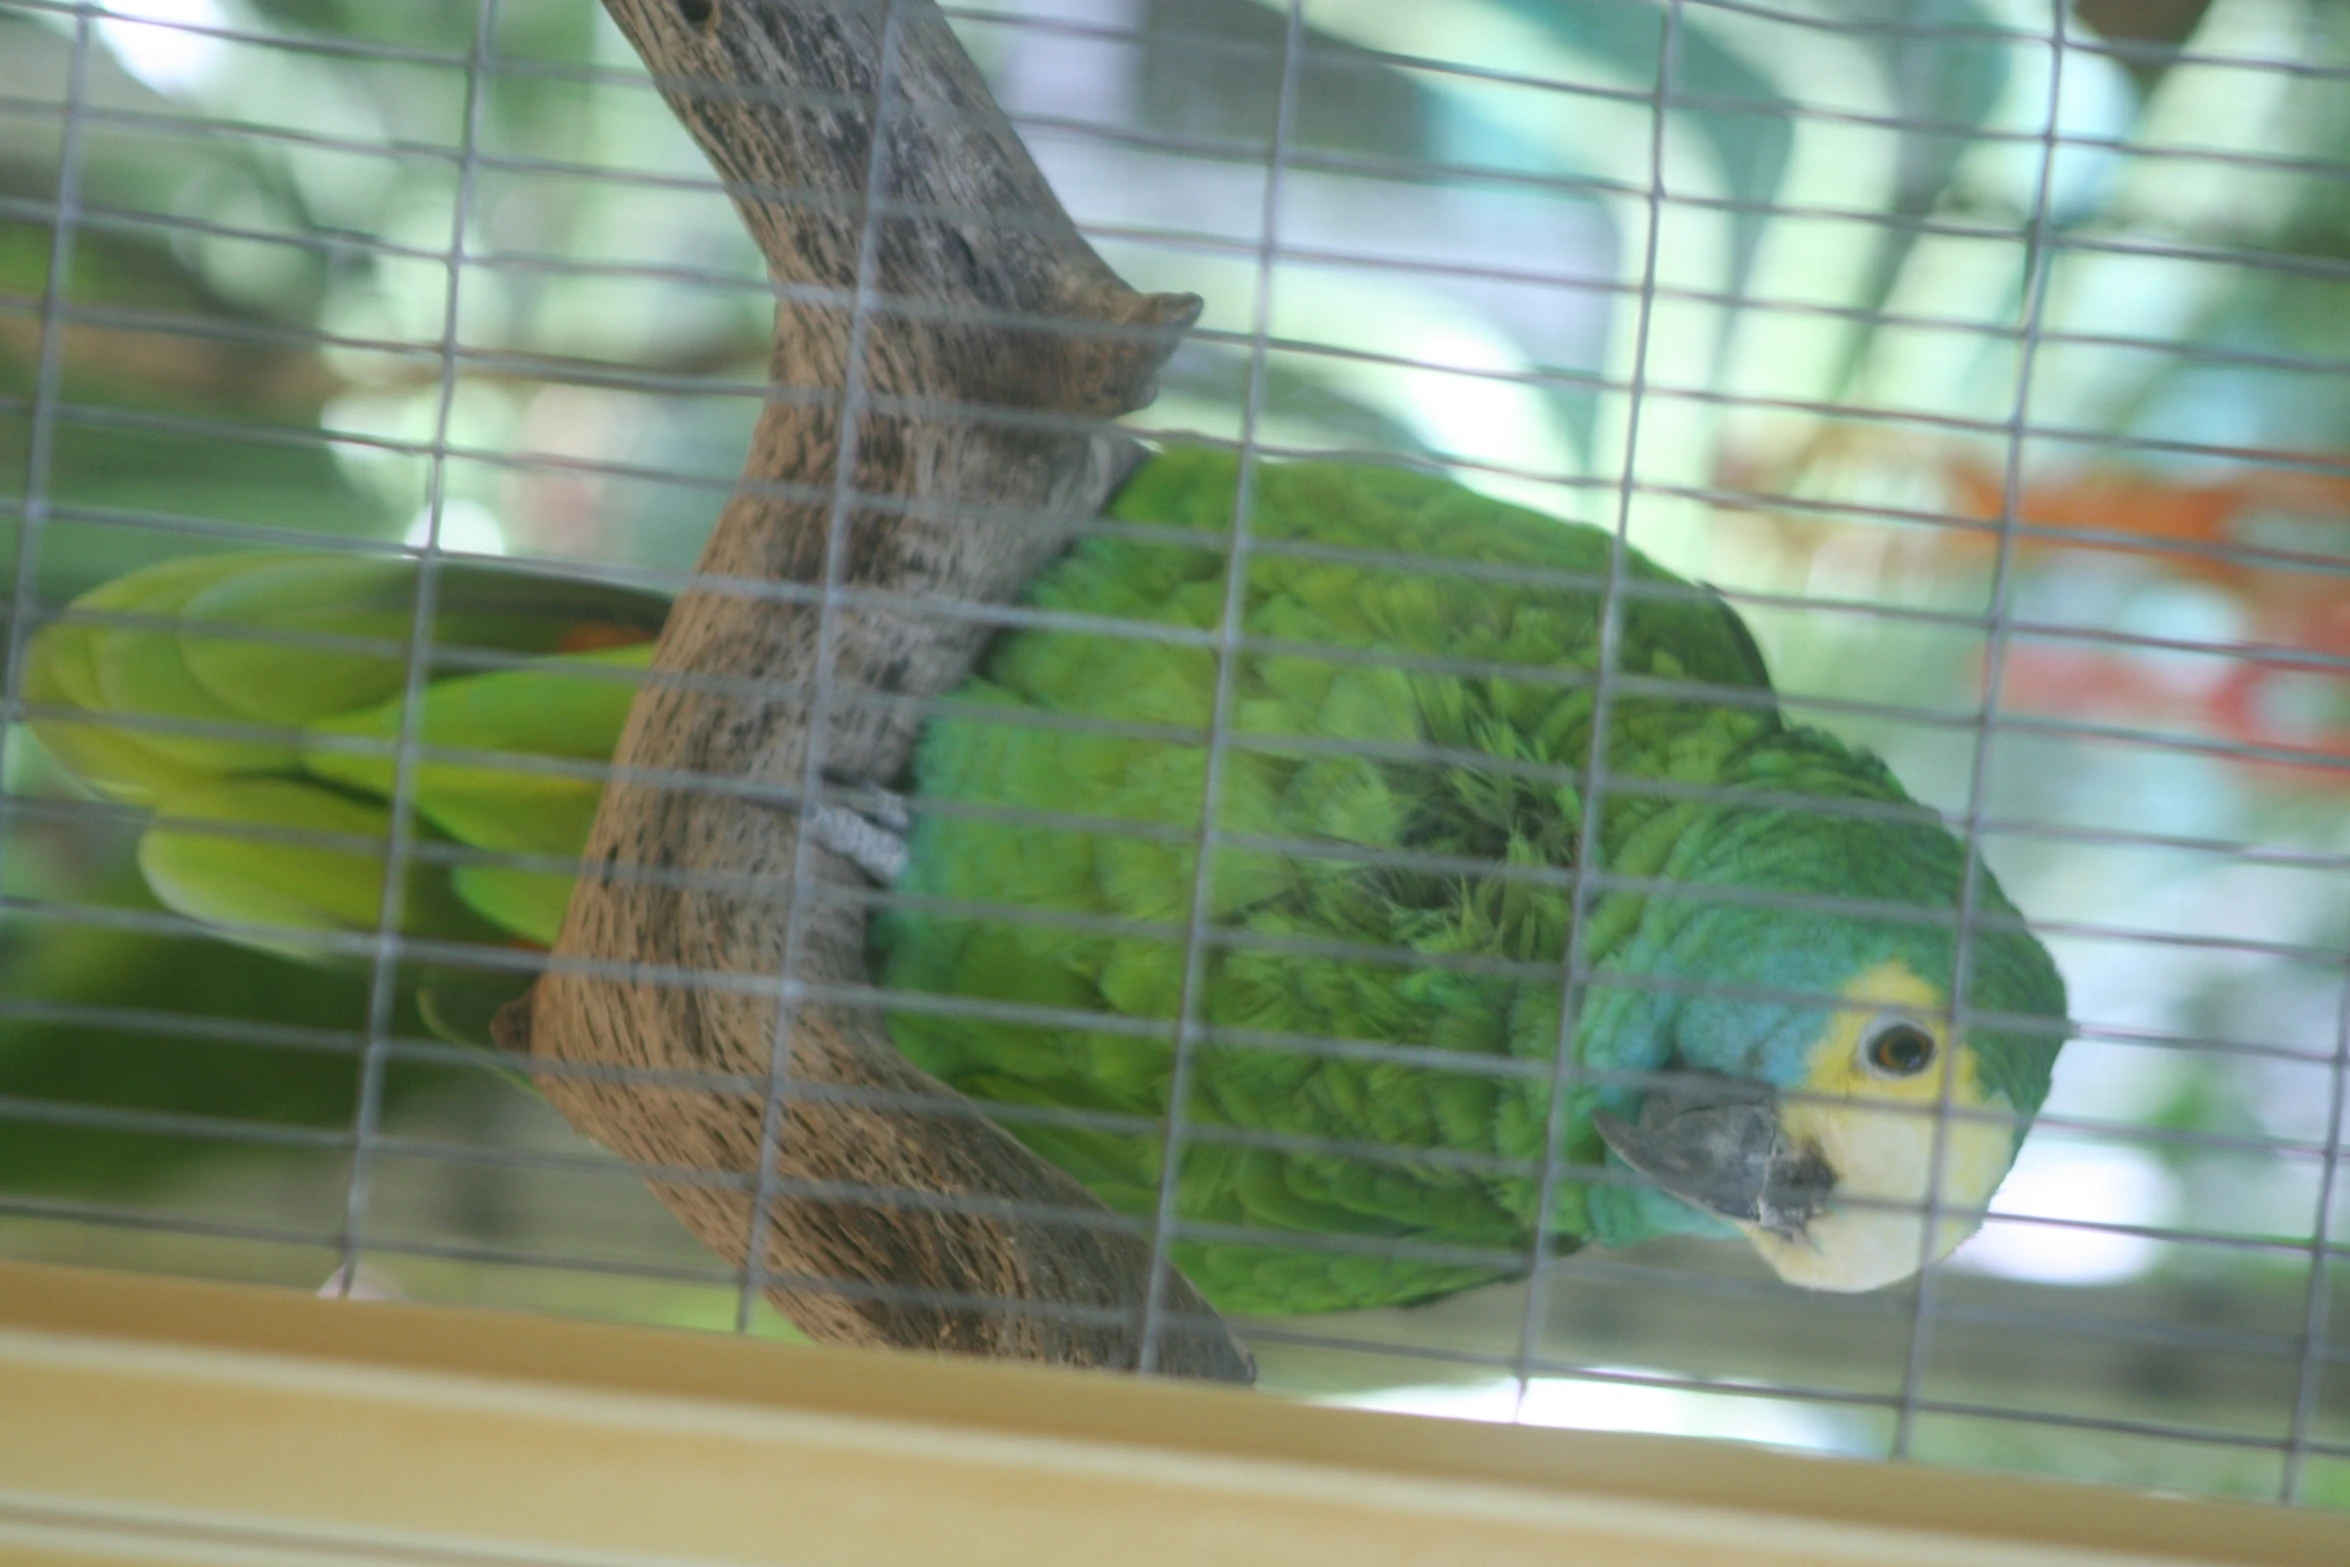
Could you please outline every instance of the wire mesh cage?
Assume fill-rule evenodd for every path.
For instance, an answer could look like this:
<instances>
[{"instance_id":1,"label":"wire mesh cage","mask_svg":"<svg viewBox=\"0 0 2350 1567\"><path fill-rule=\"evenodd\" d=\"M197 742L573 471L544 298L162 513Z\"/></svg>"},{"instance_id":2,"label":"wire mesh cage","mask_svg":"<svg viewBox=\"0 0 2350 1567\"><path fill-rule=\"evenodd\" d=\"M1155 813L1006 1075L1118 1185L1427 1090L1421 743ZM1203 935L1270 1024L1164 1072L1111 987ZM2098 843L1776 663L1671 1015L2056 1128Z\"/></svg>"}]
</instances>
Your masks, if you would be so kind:
<instances>
[{"instance_id":1,"label":"wire mesh cage","mask_svg":"<svg viewBox=\"0 0 2350 1567\"><path fill-rule=\"evenodd\" d=\"M2340 292L2350 263L2350 30L2331 0L1588 0L608 1L3 0L0 13L0 434L11 459L0 1014L0 1253L683 1326L1243 1376L1267 1392L1441 1415L1695 1435L2350 1506L2350 1356L2328 1307L2350 1276L2350 426Z\"/></svg>"}]
</instances>

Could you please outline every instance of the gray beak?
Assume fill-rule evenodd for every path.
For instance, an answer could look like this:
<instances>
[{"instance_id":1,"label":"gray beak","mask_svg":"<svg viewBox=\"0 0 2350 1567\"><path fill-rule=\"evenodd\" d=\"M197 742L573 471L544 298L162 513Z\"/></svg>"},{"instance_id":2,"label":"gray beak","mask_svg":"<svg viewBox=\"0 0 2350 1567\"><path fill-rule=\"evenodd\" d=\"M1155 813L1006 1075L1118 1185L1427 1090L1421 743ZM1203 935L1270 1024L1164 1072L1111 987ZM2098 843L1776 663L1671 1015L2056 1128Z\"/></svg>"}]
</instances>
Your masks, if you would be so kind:
<instances>
[{"instance_id":1,"label":"gray beak","mask_svg":"<svg viewBox=\"0 0 2350 1567\"><path fill-rule=\"evenodd\" d=\"M1750 1080L1684 1072L1661 1080L1646 1093L1636 1126L1601 1111L1593 1113L1596 1130L1625 1163L1670 1194L1714 1214L1767 1229L1791 1241L1827 1206L1837 1176L1816 1147L1791 1143L1780 1121L1776 1091Z\"/></svg>"}]
</instances>

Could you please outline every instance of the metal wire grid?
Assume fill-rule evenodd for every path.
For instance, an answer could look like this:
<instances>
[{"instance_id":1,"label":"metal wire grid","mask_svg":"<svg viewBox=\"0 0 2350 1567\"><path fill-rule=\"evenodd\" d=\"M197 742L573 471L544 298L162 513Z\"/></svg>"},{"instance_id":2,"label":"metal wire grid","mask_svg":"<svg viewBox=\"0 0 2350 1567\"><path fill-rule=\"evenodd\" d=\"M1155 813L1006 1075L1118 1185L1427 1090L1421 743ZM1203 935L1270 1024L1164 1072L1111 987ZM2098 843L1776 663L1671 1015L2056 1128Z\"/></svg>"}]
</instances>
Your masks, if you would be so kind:
<instances>
[{"instance_id":1,"label":"metal wire grid","mask_svg":"<svg viewBox=\"0 0 2350 1567\"><path fill-rule=\"evenodd\" d=\"M2011 625L2015 539L2011 529L2000 529L1988 608L1983 707L1975 737L1962 820L1967 862L1961 891L1950 1017L1954 1036L1972 1021L1968 999L1981 897L1984 806L1995 735L1990 720L2002 692ZM2023 510L2025 445L2032 389L2050 273L2051 195L2058 149L2051 138L2041 147L2027 232L2025 297L2012 410L2006 429L2000 517L2011 520ZM1906 1455L1912 1443L1916 1416L1914 1401L1925 1381L1937 1278L1931 1268L1930 1242L1921 1241L1921 1267L1894 1446L1895 1455ZM2065 8L2051 8L2050 70L2045 112L2049 138L2060 116L2065 52ZM1932 1169L1941 1169L1954 1107L1952 1084L1946 1082L1939 1097ZM1926 1203L1929 1237L1943 1204L1940 1178L1929 1181ZM2296 1455L2288 1455L2287 1496L2297 1489ZM2323 1258L2324 1232L2319 1230L2312 1265Z\"/></svg>"},{"instance_id":2,"label":"metal wire grid","mask_svg":"<svg viewBox=\"0 0 2350 1567\"><path fill-rule=\"evenodd\" d=\"M2077 634L2091 634L2091 637L2095 637L2100 632L2077 632ZM1887 613L1903 613L1903 611L1887 611ZM2190 646L2190 644L2176 644L2176 646ZM1910 612L1915 614L1915 611Z\"/></svg>"},{"instance_id":3,"label":"metal wire grid","mask_svg":"<svg viewBox=\"0 0 2350 1567\"><path fill-rule=\"evenodd\" d=\"M464 57L330 40L289 40L235 29L200 29L235 42L400 60L462 71L466 86L463 131L457 147L336 142L333 138L301 137L339 151L432 159L455 165L458 195L446 250L388 245L373 237L273 233L183 218L93 208L80 197L80 159L87 128L93 124L283 141L300 133L96 109L86 100L97 12L91 7L26 0L20 8L69 15L74 23L73 71L62 101L60 179L54 203L8 202L9 216L48 225L52 242L47 284L36 306L40 328L39 372L30 402L0 409L29 419L32 436L19 527L15 597L10 607L9 683L5 692L11 717L26 711L17 682L23 640L55 612L36 600L42 530L59 522L136 526L255 543L324 542L311 535L289 537L281 529L55 503L50 494L50 460L59 427L74 422L254 440L250 427L73 404L61 392L65 328L83 324L252 339L270 335L243 325L195 320L165 313L80 306L65 297L68 263L77 229L99 225L166 228L432 263L446 269L448 297L438 344L333 338L335 344L431 362L438 374L438 414L432 439L413 443L316 431L271 431L266 438L306 444L361 444L423 458L435 534L415 553L424 565L413 633L398 651L406 660L412 694L432 668L497 667L497 655L431 647L431 588L442 559L458 558L437 545L446 476L451 463L569 469L709 489L732 488L731 480L569 458L554 464L544 458L457 446L449 439L449 409L462 373L492 370L632 390L675 390L752 397L779 395L768 388L718 377L652 377L515 353L493 353L465 345L457 326L458 297L470 268L519 267L562 272L606 272L718 287L745 287L745 279L728 273L574 262L563 257L483 254L469 247L466 229L476 171L650 181L680 189L721 188L716 182L501 157L482 149L479 116L484 77L503 71L572 76L612 84L642 85L627 74L555 66L498 56L494 47L497 0L484 0L472 51ZM1936 1323L1984 1324L1984 1314L1939 1299L1930 1272L1908 1300L1874 1299L1852 1309L1881 1314L1896 1311L1907 1319L1908 1347L1896 1393L1870 1394L1847 1388L1741 1383L1614 1370L1542 1355L1543 1295L1556 1267L1538 1256L1512 1350L1504 1355L1418 1346L1379 1345L1380 1353L1454 1365L1485 1365L1515 1376L1522 1397L1544 1375L1823 1403L1891 1411L1897 1448L1905 1446L1919 1414L1978 1417L2073 1426L2215 1445L2269 1448L2282 1452L2284 1487L2290 1496L2310 1457L2350 1458L2350 1442L2327 1440L2314 1429L2327 1364L2344 1351L2329 1346L2326 1332L2328 1258L2342 1143L2345 1077L2350 1072L2350 990L2346 990L2332 1051L2299 1051L2258 1041L2212 1040L2088 1028L2080 1036L2198 1051L2265 1054L2329 1067L2327 1135L2321 1142L2069 1122L2081 1130L2153 1137L2183 1146L2312 1159L2320 1170L2318 1206L2306 1244L2226 1234L2079 1224L2082 1229L2144 1233L2155 1239L2307 1253L2308 1285L2298 1343L2254 1335L2135 1323L2129 1330L2149 1344L2189 1348L2215 1346L2294 1361L2296 1369L2289 1425L2283 1439L2205 1428L2024 1409L2014 1410L1937 1398L1924 1391L1928 1346ZM1998 562L1989 612L1979 617L1868 603L1822 603L1796 595L1730 594L1739 603L1870 616L1982 630L1996 694L2004 650L2019 636L2153 650L2209 652L2225 657L2272 659L2334 675L2350 673L2350 658L2255 644L2209 643L2033 621L2015 615L2007 588L2013 552L2022 541L2120 542L2097 531L2017 522L2025 440L2254 458L2283 465L2275 453L2117 437L2097 431L2053 431L2034 425L2028 415L2033 357L2050 341L2039 329L2039 303L2054 248L2122 244L2078 235L2055 236L2049 227L2047 190L2060 145L2069 144L2051 129L2039 138L2040 180L2026 239L2039 259L2029 306L2017 329L2017 395L2011 416L1997 427L1883 410L1838 407L1831 411L1850 420L1995 434L2005 438L2004 505L1996 523L1970 523L1933 513L1683 485L1649 488L1637 477L1637 408L1652 400L1689 398L1771 406L1769 399L1733 399L1702 387L1672 387L1651 383L1636 356L1630 384L1611 384L1606 376L1544 370L1519 377L1541 383L1576 383L1632 397L1635 419L1616 475L1518 474L1570 489L1604 487L1614 493L1618 547L1605 587L1611 626L1619 623L1625 599L1643 590L1621 576L1622 545L1635 496L1649 493L1879 522L1988 530L1996 541ZM150 1227L158 1224L277 1241L323 1244L346 1266L365 1252L478 1257L479 1261L644 1274L641 1264L615 1264L593 1258L551 1258L367 1234L372 1167L389 1156L470 1163L499 1169L556 1168L610 1174L611 1162L575 1154L534 1153L388 1135L379 1124L385 1066L394 1060L462 1061L465 1054L448 1047L393 1037L390 1002L404 958L461 958L493 965L526 960L471 951L433 951L397 934L399 878L387 879L386 909L374 935L350 944L372 961L369 1019L360 1033L227 1023L143 1014L120 1019L102 1008L54 1008L0 1001L0 1013L98 1024L131 1020L161 1036L232 1038L287 1049L357 1053L364 1087L357 1122L347 1134L27 1102L0 1105L1 1117L349 1150L354 1164L343 1204L343 1222L330 1233L164 1218L130 1209L17 1199L0 1200L0 1211L74 1219L78 1222ZM1259 457L1304 454L1257 438L1274 353L1379 356L1274 336L1269 313L1279 263L1299 261L1423 269L1460 275L1469 269L1400 258L1313 251L1283 245L1278 234L1283 173L1312 166L1437 179L1523 179L1551 190L1572 189L1575 181L1424 163L1347 159L1290 145L1305 46L1305 19L1295 0L1285 19L1275 129L1269 149L1183 138L1148 139L1160 149L1208 156L1266 158L1267 179L1256 241L1248 249L1260 279L1253 328L1246 333L1201 333L1204 342L1245 352L1249 366L1239 450L1246 476ZM2002 713L1988 700L1978 712L1921 714L1910 707L1852 702L1806 703L1830 711L1900 718L1972 733L1976 743L1962 830L1970 849L2003 833L2063 841L2095 839L2263 859L2327 873L2350 869L2350 854L2264 853L2261 846L2005 819L1992 814L1985 803L1987 758L1995 736L2037 732L2239 757L2265 757L2336 770L2350 769L2350 760L2235 741L2202 739ZM1651 178L1642 196L1650 212L1642 277L1631 283L1510 269L1482 269L1498 278L1604 292L1635 290L1644 325L1651 302L1680 296L1752 309L1845 314L1871 323L1983 332L1981 323L1920 320L1889 312L1841 310L1682 291L1679 296L1656 282L1656 253L1667 203L1690 201L1726 210L1739 209L1735 200L1687 198L1667 190L1663 112L1691 107L1692 101L1674 90L1671 57L1684 8L1702 0L1677 0L1665 9L1660 68L1653 90L1644 96L1656 137L1650 149ZM1204 641L1219 657L1218 716L1205 735L1173 734L1166 737L1207 742L1209 809L1193 837L1201 881L1209 874L1207 849L1239 847L1295 854L1329 853L1329 847L1229 834L1213 827L1213 781L1227 752L1251 744L1226 721L1233 669L1241 655L1266 649L1236 623L1239 588L1251 553L1297 548L1254 539L1237 527L1227 556L1226 608L1220 628ZM1179 1084L1207 1027L1196 1016L1207 956L1220 942L1197 896L1180 935L1186 950L1186 998L1172 1032L1179 1088L1164 1128L1172 1168L1182 1144L1198 1140L1264 1140L1264 1135L1188 1123ZM1757 1298L1763 1292L1740 1279L1692 1274L1582 1253L1572 1264L1580 1278ZM1448 1055L1338 1040L1260 1039L1218 1027L1216 1041L1442 1065L1448 1072L1492 1070L1498 1074L1526 1069L1519 1063L1465 1062ZM2201 941L2301 964L2342 966L2343 955L2330 949L2038 922L2047 931L2125 940ZM2350 559L2225 542L2190 547L2230 563L2350 577ZM2288 257L2254 257L2235 250L2127 244L2136 251L2245 268L2311 271L2337 278L2346 271ZM162 931L186 931L185 921L124 911L30 906L12 899L15 912ZM2017 238L2014 228L1921 218L1821 211L1804 215L2009 240ZM765 1084L697 1077L696 1084L762 1088L769 1094L771 1137L784 1092L817 1093L810 1085L791 1083L788 1024L779 1027L773 1071ZM1229 252L1240 242L1202 233L1088 229L1095 238ZM68 811L79 818L133 817L114 808L0 798L0 826ZM463 861L472 851L413 840L405 824L408 812L394 809L395 837L389 850L395 868L404 859ZM397 794L403 805L418 760L485 759L445 748L423 746L410 732L396 746ZM731 1281L738 1289L737 1326L746 1325L763 1284L756 1266L745 1277L714 1268L665 1271L707 1282ZM700 578L606 565L553 567L605 579L679 589ZM784 1016L797 1000L857 998L781 977L762 983L677 975L769 991L784 1002ZM1024 1020L1168 1034L1165 1024L995 1008ZM1303 1345L1360 1347L1357 1340L1296 1325L1252 1330L1252 1338ZM995 625L1070 625L1070 618L1015 608L965 606L963 612ZM2341 366L2319 358L2214 351L2212 357L2306 371L2337 374ZM1150 1230L1163 1266L1167 1246L1177 1236L1203 1236L1203 1228L1178 1222L1168 1193ZM2060 17L2055 37L2044 39L2056 68L2052 71L2052 106L2066 52L2095 52L2106 45L2065 36ZM1573 887L1580 905L1599 890L1638 884L1599 874L1547 873ZM785 806L826 797L814 758L796 792L766 791ZM1594 698L1603 710L1610 700L1642 685L1602 664ZM817 590L817 602L827 617L857 601L835 576ZM2158 340L2073 338L2072 341L2146 347L2173 354L2205 352ZM1976 918L1970 895L1957 917L1962 974ZM0 114L55 116L59 105L21 100L0 102ZM1481 377L1490 372L1386 356L1396 367ZM745 1185L744 1179L698 1171L659 1171L666 1179ZM1048 818L1077 830L1134 832L1133 825ZM1540 1172L1547 1208L1562 1173L1554 1156ZM1623 786L1594 767L1584 769L1594 800L1604 789ZM1003 1108L998 1118L1070 1118L1074 1113ZM2289 461L2315 472L2337 472L2346 464L2306 456ZM1720 7L1799 24L1814 20L1757 7ZM1165 629L1117 626L1120 635L1162 636L1173 642L1185 635ZM729 590L790 594L806 591L778 585L721 584ZM500 765L561 771L563 764L499 756ZM1467 70L1427 59L1389 59L1415 70ZM2054 1333L2079 1326L2044 1318L2014 1325ZM760 1195L774 1196L790 1188L764 1174L754 1185ZM687 787L741 788L725 780L663 779ZM1573 985L1589 983L1571 949L1564 970ZM874 892L864 900L877 907L911 901L905 895ZM1553 1088L1563 1088L1574 1069L1559 1051ZM862 321L875 306L869 286L861 285L856 303ZM1887 128L1951 129L1929 121L1889 120ZM1463 760L1400 747L1401 760ZM1519 84L1552 91L1590 90L1531 78ZM1057 121L1051 129L1109 136L1114 132ZM851 499L846 493L832 494L836 531ZM1110 38L1133 36L1115 31L1035 23ZM1393 1158L1392 1151L1364 1147L1347 1152L1366 1159ZM1464 1259L1527 1264L1530 1259L1461 1253ZM847 399L850 429L863 394L853 384ZM2295 169L2339 179L2346 172L2330 165ZM856 1195L933 1203L918 1193ZM789 894L795 909L814 894L795 884ZM832 692L821 668L814 675L821 701ZM1575 1170L1576 1180L1608 1180L1607 1172ZM1541 874L1480 865L1482 874ZM1815 405L1787 403L1790 412L1826 412ZM288 339L315 345L317 334L286 333ZM1313 1246L1312 1238L1282 1237L1282 1245ZM1872 910L1890 917L1916 917L1913 910ZM894 996L891 1005L909 1009L925 1004ZM2297 62L2289 68L2306 75L2324 68ZM1945 1103L1938 1125L1962 1113ZM1920 36L1952 36L1943 29L1917 29ZM2117 1324L2098 1322L2091 1331L2111 1333ZM973 1011L969 1002L928 1003ZM26 310L24 302L5 302L0 309ZM2066 1126L2064 1118L2044 1118L2043 1125ZM168 730L170 720L140 720Z\"/></svg>"}]
</instances>

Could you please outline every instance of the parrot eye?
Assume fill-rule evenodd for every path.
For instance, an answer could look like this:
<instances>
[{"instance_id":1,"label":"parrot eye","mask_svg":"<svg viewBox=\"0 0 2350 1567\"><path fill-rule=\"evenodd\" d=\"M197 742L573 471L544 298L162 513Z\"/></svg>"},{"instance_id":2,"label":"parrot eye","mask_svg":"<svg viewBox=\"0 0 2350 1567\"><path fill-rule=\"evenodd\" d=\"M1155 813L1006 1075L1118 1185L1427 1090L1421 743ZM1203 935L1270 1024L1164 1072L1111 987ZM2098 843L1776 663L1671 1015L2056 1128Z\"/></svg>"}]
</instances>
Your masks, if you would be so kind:
<instances>
[{"instance_id":1,"label":"parrot eye","mask_svg":"<svg viewBox=\"0 0 2350 1567\"><path fill-rule=\"evenodd\" d=\"M1913 1077L1931 1064L1937 1048L1932 1035L1914 1023L1895 1019L1880 1025L1865 1043L1864 1054L1868 1065L1880 1074L1896 1077Z\"/></svg>"}]
</instances>

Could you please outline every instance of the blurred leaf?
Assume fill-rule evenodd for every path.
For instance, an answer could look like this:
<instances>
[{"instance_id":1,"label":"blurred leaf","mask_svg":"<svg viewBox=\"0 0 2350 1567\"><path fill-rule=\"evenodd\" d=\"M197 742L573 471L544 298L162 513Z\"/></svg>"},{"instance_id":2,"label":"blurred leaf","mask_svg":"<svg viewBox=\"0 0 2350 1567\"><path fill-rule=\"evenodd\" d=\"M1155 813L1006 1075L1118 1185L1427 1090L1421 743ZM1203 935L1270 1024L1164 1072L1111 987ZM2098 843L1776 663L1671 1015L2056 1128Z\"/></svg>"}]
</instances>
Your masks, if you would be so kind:
<instances>
[{"instance_id":1,"label":"blurred leaf","mask_svg":"<svg viewBox=\"0 0 2350 1567\"><path fill-rule=\"evenodd\" d=\"M1496 0L1499 8L1557 35L1574 52L1605 63L1622 79L1695 101L1675 106L1674 117L1696 131L1708 146L1731 196L1739 202L1768 205L1779 192L1794 135L1787 117L1789 101L1770 76L1705 28L1697 13L1651 3L1608 3L1561 6L1542 0ZM1729 292L1740 293L1746 287L1769 212L1751 209L1733 214L1734 253ZM1679 17L1670 81L1664 80L1661 61L1668 17ZM1558 148L1553 153L1570 166L1588 154L1582 149Z\"/></svg>"},{"instance_id":2,"label":"blurred leaf","mask_svg":"<svg viewBox=\"0 0 2350 1567\"><path fill-rule=\"evenodd\" d=\"M251 441L216 432L185 433L74 422L70 413L56 431L50 498L58 507L99 509L179 523L202 520L350 537L383 537L396 533L396 519L352 485L324 444L292 432L258 431ZM184 527L76 519L70 515L50 519L39 540L42 598L60 604L103 581L160 558L251 545L250 539L209 539ZM21 421L0 421L0 465L12 469L23 463L29 428ZM15 519L8 516L3 529L10 548L0 556L0 586L13 582Z\"/></svg>"},{"instance_id":3,"label":"blurred leaf","mask_svg":"<svg viewBox=\"0 0 2350 1567\"><path fill-rule=\"evenodd\" d=\"M445 48L462 53L470 47L482 0L401 0L401 4L385 5L375 0L246 0L253 11L287 31L379 43Z\"/></svg>"},{"instance_id":4,"label":"blurred leaf","mask_svg":"<svg viewBox=\"0 0 2350 1567\"><path fill-rule=\"evenodd\" d=\"M368 976L291 963L210 939L168 937L17 915L0 922L0 992L11 1010L0 1018L0 1191L98 1198L161 1190L209 1160L284 1156L286 1150L263 1139L270 1128L348 1129L356 1116L368 993ZM221 1119L225 1129L185 1134L79 1126L38 1118L43 1109L123 1110ZM387 1075L387 1098L434 1091L503 1092L482 1073L455 1067L406 1065ZM120 876L106 890L111 906L154 908L133 875ZM272 1029L316 1030L339 1036L336 1044L263 1043ZM106 1008L113 1022L22 1015L43 1008ZM217 1037L171 1032L173 1019L214 1027ZM415 1038L420 1020L404 1007L393 1031ZM159 1027L123 1014L153 1014ZM237 1136L238 1125L253 1128L252 1141Z\"/></svg>"},{"instance_id":5,"label":"blurred leaf","mask_svg":"<svg viewBox=\"0 0 2350 1567\"><path fill-rule=\"evenodd\" d=\"M1974 0L1830 0L1837 11L1857 22L1887 30L1862 35L1861 44L1879 57L1891 87L1891 100L1902 119L1892 216L1913 219L1926 217L1941 203L1973 139L1966 132L1989 122L2008 84L2009 41L1989 35L2004 18ZM1850 304L1872 315L1886 309L1904 264L1917 247L1918 229L1902 222L1879 225L1866 282ZM1847 395L1868 347L1868 333L1853 333L1831 395Z\"/></svg>"}]
</instances>

